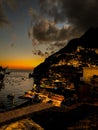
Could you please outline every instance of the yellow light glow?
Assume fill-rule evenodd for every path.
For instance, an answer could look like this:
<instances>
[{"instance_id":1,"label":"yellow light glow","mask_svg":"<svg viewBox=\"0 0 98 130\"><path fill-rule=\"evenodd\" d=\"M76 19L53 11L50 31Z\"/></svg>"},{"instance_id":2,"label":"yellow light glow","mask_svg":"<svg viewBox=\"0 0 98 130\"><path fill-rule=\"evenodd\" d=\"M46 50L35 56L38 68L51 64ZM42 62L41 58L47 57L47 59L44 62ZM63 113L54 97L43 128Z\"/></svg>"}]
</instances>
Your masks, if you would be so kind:
<instances>
[{"instance_id":1,"label":"yellow light glow","mask_svg":"<svg viewBox=\"0 0 98 130\"><path fill-rule=\"evenodd\" d=\"M0 62L0 66L7 67L13 69L32 69L44 61L44 58L43 57L40 57L33 59L34 58L30 59L12 59L14 60L10 59L6 60L1 60Z\"/></svg>"}]
</instances>

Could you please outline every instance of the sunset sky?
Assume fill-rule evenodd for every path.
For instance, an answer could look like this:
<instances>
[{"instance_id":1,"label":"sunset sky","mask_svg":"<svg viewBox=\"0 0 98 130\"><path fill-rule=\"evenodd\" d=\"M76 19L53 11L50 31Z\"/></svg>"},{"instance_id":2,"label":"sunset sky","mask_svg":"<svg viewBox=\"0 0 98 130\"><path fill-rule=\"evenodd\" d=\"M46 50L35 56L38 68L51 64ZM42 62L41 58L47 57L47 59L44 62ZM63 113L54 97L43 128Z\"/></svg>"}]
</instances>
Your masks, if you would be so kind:
<instances>
[{"instance_id":1,"label":"sunset sky","mask_svg":"<svg viewBox=\"0 0 98 130\"><path fill-rule=\"evenodd\" d=\"M29 0L0 0L0 65L5 67L6 66L9 68L31 68L35 67L45 60L45 58L62 48L67 44L69 40L75 37L80 37L84 31L90 27L94 27L98 26L98 1L96 0L87 0L83 1L79 0Z\"/></svg>"}]
</instances>

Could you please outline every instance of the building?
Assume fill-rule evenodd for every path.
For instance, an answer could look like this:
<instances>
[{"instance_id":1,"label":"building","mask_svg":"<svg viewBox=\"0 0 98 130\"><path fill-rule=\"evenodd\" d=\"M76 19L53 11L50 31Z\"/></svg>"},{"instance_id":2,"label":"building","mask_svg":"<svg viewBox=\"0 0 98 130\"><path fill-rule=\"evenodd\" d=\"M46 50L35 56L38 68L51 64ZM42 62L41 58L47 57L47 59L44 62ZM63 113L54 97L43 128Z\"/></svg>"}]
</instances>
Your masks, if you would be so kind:
<instances>
[{"instance_id":1,"label":"building","mask_svg":"<svg viewBox=\"0 0 98 130\"><path fill-rule=\"evenodd\" d=\"M98 75L98 66L94 67L83 67L83 80L87 82L90 82L92 77L95 75Z\"/></svg>"}]
</instances>

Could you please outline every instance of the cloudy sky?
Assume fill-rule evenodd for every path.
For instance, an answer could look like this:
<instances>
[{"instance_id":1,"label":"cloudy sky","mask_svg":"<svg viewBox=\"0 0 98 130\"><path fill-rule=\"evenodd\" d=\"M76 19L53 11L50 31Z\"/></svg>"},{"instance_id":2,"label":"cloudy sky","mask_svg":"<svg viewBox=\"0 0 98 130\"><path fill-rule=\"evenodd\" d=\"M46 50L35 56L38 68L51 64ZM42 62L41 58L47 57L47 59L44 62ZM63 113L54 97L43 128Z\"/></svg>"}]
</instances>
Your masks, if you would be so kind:
<instances>
[{"instance_id":1,"label":"cloudy sky","mask_svg":"<svg viewBox=\"0 0 98 130\"><path fill-rule=\"evenodd\" d=\"M96 0L43 0L0 0L0 65L7 66L10 68L31 68L36 66L42 62L43 62L45 58L62 48L67 44L69 40L75 37L80 37L88 28L93 27L97 27L98 25L98 1Z\"/></svg>"}]
</instances>

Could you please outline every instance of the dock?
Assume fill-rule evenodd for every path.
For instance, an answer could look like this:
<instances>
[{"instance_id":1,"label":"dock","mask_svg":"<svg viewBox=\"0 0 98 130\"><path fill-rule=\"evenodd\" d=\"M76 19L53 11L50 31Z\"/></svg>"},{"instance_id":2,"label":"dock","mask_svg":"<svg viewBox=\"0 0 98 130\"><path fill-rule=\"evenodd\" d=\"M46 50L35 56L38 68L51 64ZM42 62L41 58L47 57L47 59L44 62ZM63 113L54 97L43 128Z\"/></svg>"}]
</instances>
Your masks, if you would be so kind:
<instances>
[{"instance_id":1,"label":"dock","mask_svg":"<svg viewBox=\"0 0 98 130\"><path fill-rule=\"evenodd\" d=\"M47 103L37 103L39 104L35 104L21 108L20 108L13 110L8 111L1 113L0 114L0 126L4 125L5 124L13 122L23 118L25 118L36 112L40 111L54 107L54 105Z\"/></svg>"}]
</instances>

